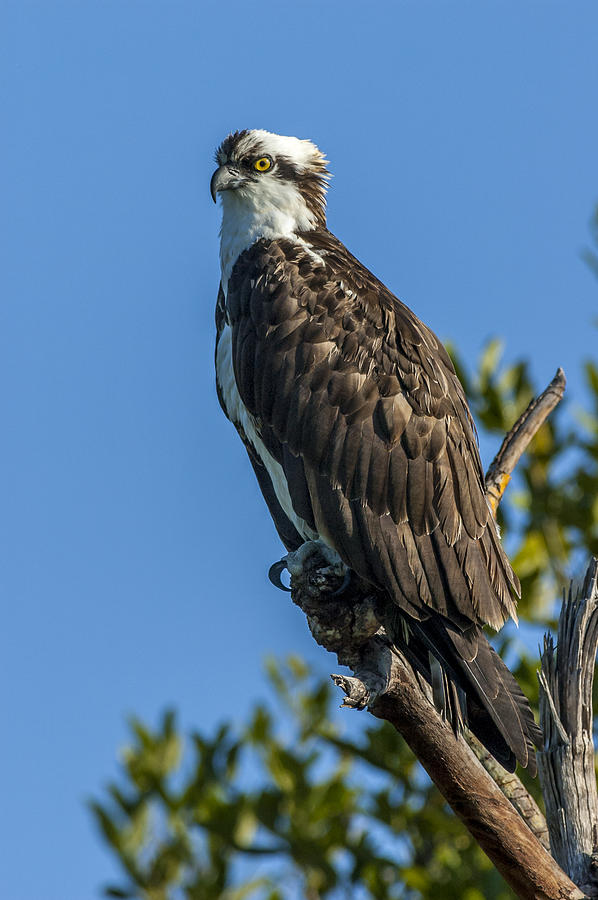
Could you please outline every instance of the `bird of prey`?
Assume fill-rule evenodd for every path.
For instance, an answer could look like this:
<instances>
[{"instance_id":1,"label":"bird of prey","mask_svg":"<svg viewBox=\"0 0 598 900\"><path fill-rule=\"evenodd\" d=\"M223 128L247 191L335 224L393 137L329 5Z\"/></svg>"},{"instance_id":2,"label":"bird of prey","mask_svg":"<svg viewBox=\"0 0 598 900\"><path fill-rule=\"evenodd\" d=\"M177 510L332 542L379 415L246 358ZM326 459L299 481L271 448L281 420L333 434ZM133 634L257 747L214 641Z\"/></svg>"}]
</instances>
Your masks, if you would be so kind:
<instances>
[{"instance_id":1,"label":"bird of prey","mask_svg":"<svg viewBox=\"0 0 598 900\"><path fill-rule=\"evenodd\" d=\"M406 652L432 684L435 701L457 728L466 722L499 762L512 772L517 762L535 773L535 754L541 735L519 685L486 639L484 624L498 630L510 616L515 618L519 583L504 552L486 495L474 424L462 388L446 350L436 336L362 264L326 227L327 161L313 142L252 129L229 134L215 153L218 166L211 180L212 198L222 197L221 279L216 312L217 339L216 352L217 388L222 408L242 438L278 532L288 551L321 547L327 559L336 561L382 600L384 624L391 639Z\"/></svg>"}]
</instances>

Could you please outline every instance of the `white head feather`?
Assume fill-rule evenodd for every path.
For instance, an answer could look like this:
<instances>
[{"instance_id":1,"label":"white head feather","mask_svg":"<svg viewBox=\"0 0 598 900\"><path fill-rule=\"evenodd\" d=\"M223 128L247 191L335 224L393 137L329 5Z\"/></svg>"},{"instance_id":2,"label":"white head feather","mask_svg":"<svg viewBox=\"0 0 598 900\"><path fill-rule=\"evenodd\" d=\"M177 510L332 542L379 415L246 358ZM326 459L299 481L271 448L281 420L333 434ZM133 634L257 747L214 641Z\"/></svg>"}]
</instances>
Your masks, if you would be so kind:
<instances>
[{"instance_id":1,"label":"white head feather","mask_svg":"<svg viewBox=\"0 0 598 900\"><path fill-rule=\"evenodd\" d=\"M260 238L277 239L283 237L296 240L299 233L315 229L324 219L324 194L328 177L325 156L312 141L270 133L264 130L252 130L228 137L217 151L216 158L221 167L229 162L238 163L248 157L270 156L273 161L272 171L264 173L234 189L221 192L223 214L221 232L221 252L222 283L225 293L232 268L239 255ZM311 173L319 187L319 204L310 203L296 179ZM285 177L285 172L292 172L295 177Z\"/></svg>"}]
</instances>

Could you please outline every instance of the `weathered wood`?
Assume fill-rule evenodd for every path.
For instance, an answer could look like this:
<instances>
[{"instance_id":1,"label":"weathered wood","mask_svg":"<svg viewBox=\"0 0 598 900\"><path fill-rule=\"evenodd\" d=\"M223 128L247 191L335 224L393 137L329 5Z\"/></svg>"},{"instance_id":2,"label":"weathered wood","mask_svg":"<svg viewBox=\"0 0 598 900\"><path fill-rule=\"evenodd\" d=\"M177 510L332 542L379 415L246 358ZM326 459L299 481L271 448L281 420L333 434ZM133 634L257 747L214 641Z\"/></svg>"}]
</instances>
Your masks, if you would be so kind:
<instances>
[{"instance_id":1,"label":"weathered wood","mask_svg":"<svg viewBox=\"0 0 598 900\"><path fill-rule=\"evenodd\" d=\"M340 676L335 679L353 698L356 689L373 714L392 723L400 732L447 801L518 896L524 898L580 898L584 896L570 880L529 830L514 808L483 768L462 739L458 737L421 690L409 666L389 648L385 652L373 642L364 655L365 696L361 685L347 684ZM388 680L384 690L376 695L370 695L368 685L373 680L374 691L385 675ZM376 664L385 658L388 668L387 674L375 671Z\"/></svg>"},{"instance_id":2,"label":"weathered wood","mask_svg":"<svg viewBox=\"0 0 598 900\"><path fill-rule=\"evenodd\" d=\"M343 705L359 709L367 708L375 716L389 721L402 735L450 805L518 896L524 900L582 900L585 896L566 875L532 833L514 807L482 766L462 737L458 737L434 707L429 690L409 664L390 644L381 628L376 628L375 602L372 597L358 596L354 605L331 594L338 585L331 579L326 584L326 562L311 556L301 574L292 577L292 595L294 602L306 611L311 629L318 643L338 654L339 661L353 670L354 676L334 675L333 679L347 694Z\"/></svg>"},{"instance_id":3,"label":"weathered wood","mask_svg":"<svg viewBox=\"0 0 598 900\"><path fill-rule=\"evenodd\" d=\"M535 800L525 787L517 775L506 771L470 731L465 731L464 736L470 746L479 760L501 790L513 805L519 814L545 849L550 852L550 846L549 833L546 819Z\"/></svg>"},{"instance_id":4,"label":"weathered wood","mask_svg":"<svg viewBox=\"0 0 598 900\"><path fill-rule=\"evenodd\" d=\"M515 467L532 439L553 410L563 397L566 385L566 378L563 369L559 367L553 379L541 394L534 398L506 435L498 452L488 468L485 478L486 495L495 515ZM486 769L515 807L544 847L549 850L549 839L547 823L540 809L521 781L515 773L507 773L485 749L472 734L467 734L466 738Z\"/></svg>"},{"instance_id":5,"label":"weathered wood","mask_svg":"<svg viewBox=\"0 0 598 900\"><path fill-rule=\"evenodd\" d=\"M538 754L539 773L546 807L552 855L570 876L590 897L598 897L598 803L592 734L592 689L598 640L598 559L589 565L583 585L577 589L571 587L561 609L556 652L551 635L545 637L540 674L540 718L546 741L545 749Z\"/></svg>"}]
</instances>

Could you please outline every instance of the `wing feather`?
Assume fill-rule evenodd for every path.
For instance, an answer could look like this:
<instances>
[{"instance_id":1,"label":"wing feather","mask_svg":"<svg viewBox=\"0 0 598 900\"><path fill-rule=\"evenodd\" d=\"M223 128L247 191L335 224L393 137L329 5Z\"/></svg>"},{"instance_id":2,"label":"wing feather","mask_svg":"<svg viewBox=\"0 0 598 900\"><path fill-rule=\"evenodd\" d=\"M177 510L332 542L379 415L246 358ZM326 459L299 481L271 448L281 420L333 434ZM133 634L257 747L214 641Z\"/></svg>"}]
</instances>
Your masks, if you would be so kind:
<instances>
[{"instance_id":1,"label":"wing feather","mask_svg":"<svg viewBox=\"0 0 598 900\"><path fill-rule=\"evenodd\" d=\"M313 525L358 575L385 590L411 615L423 619L433 610L463 622L488 622L497 628L514 609L512 592L518 585L499 542L484 494L483 475L473 423L452 364L438 339L327 232L308 234L321 263L303 245L284 240L258 242L242 255L229 280L228 307L233 333L233 361L238 389L270 452L281 463L291 486L291 499L298 515Z\"/></svg>"}]
</instances>

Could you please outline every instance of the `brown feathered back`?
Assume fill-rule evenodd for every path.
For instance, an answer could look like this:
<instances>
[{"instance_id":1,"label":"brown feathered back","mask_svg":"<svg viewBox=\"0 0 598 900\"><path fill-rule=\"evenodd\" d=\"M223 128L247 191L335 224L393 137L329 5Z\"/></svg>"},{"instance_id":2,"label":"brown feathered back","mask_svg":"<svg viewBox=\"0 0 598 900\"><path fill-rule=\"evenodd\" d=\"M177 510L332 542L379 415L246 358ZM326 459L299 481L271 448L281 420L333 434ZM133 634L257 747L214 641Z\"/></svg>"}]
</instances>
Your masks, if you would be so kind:
<instances>
[{"instance_id":1,"label":"brown feathered back","mask_svg":"<svg viewBox=\"0 0 598 900\"><path fill-rule=\"evenodd\" d=\"M511 592L519 586L500 544L484 491L483 476L472 420L455 371L441 342L326 230L308 233L309 247L289 241L259 241L242 255L229 282L228 305L233 337L233 368L243 403L259 423L262 439L287 476L292 499L298 498L301 517L330 542L358 575L386 589L409 614L421 619L431 608L456 621L487 623L498 629L515 610ZM316 265L311 249L323 256L324 264Z\"/></svg>"},{"instance_id":2,"label":"brown feathered back","mask_svg":"<svg viewBox=\"0 0 598 900\"><path fill-rule=\"evenodd\" d=\"M486 497L474 426L459 380L440 340L323 227L291 239L259 240L241 254L231 273L226 300L220 295L219 327L231 327L233 379L262 451L254 445L237 421L277 528L288 548L294 550L310 531L320 536L363 581L388 600L386 627L399 645L406 629L394 625L399 614L416 640L407 650L433 684L435 659L456 689L470 695L470 726L507 768L514 768L515 758L534 769L533 745L540 737L532 715L514 679L490 647L480 627L486 623L498 629L514 612L519 583L501 546ZM280 468L292 504L293 522L283 508L263 452Z\"/></svg>"}]
</instances>

